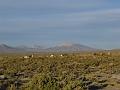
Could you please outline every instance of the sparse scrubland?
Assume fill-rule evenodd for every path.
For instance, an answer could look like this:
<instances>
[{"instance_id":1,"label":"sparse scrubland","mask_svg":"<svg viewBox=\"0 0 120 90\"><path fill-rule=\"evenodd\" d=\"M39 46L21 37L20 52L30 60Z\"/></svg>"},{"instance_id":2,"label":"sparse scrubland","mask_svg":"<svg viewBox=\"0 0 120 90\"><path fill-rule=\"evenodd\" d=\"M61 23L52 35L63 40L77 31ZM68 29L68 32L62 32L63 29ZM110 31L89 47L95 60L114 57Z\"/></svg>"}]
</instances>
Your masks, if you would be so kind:
<instances>
[{"instance_id":1,"label":"sparse scrubland","mask_svg":"<svg viewBox=\"0 0 120 90\"><path fill-rule=\"evenodd\" d=\"M94 53L95 52L91 52L87 53L75 53L65 54L58 53L56 54L52 53L52 57L50 53L46 53L34 54L34 57L24 58L24 54L4 54L0 55L0 90L120 90L120 56L117 52L113 52L108 54L107 52L103 53L98 52Z\"/></svg>"}]
</instances>

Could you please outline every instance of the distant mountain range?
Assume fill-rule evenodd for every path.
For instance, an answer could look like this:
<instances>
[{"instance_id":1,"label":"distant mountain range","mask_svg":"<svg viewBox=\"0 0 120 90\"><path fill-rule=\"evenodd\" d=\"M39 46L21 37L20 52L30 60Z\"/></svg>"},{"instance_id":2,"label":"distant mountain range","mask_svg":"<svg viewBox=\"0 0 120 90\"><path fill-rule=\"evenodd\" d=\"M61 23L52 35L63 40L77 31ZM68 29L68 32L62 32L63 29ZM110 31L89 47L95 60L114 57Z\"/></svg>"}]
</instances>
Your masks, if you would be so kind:
<instances>
[{"instance_id":1,"label":"distant mountain range","mask_svg":"<svg viewBox=\"0 0 120 90\"><path fill-rule=\"evenodd\" d=\"M34 47L20 46L15 47L9 46L5 44L1 44L0 47L0 53L3 53L1 52L5 53L9 52L7 53L12 52L73 52L88 51L94 51L99 49L92 48L84 45L78 44L68 44L60 45L53 47L48 48L44 48L38 45L37 45Z\"/></svg>"}]
</instances>

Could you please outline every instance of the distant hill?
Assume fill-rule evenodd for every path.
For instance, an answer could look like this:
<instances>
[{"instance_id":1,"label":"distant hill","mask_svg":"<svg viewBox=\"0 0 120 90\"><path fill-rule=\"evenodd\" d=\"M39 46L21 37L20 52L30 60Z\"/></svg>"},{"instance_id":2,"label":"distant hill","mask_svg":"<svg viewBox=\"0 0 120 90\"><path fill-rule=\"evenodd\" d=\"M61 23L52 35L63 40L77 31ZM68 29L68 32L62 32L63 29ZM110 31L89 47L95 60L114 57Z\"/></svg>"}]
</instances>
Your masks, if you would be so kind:
<instances>
[{"instance_id":1,"label":"distant hill","mask_svg":"<svg viewBox=\"0 0 120 90\"><path fill-rule=\"evenodd\" d=\"M1 44L0 47L0 53L4 53L15 52L20 52L25 50L17 48L10 46L9 46L5 44Z\"/></svg>"},{"instance_id":2,"label":"distant hill","mask_svg":"<svg viewBox=\"0 0 120 90\"><path fill-rule=\"evenodd\" d=\"M89 47L84 45L78 44L64 44L66 45L62 45L50 48L46 49L47 51L52 52L52 51L57 52L73 52L86 51L93 51L97 50L97 49Z\"/></svg>"},{"instance_id":3,"label":"distant hill","mask_svg":"<svg viewBox=\"0 0 120 90\"><path fill-rule=\"evenodd\" d=\"M84 45L78 44L68 44L60 45L53 47L48 48L44 48L38 45L34 47L20 46L15 47L9 46L5 44L1 44L0 47L0 53L4 53L15 52L72 52L87 51L94 51L99 49L95 49Z\"/></svg>"}]
</instances>

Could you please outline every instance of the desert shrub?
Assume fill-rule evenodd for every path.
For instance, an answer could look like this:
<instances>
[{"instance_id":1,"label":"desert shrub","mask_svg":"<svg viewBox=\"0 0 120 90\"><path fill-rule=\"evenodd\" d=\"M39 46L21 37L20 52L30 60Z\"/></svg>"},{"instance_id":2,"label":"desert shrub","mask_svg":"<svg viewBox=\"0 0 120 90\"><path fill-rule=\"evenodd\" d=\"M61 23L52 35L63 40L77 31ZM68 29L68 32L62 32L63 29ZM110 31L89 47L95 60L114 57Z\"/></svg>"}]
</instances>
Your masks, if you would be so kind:
<instances>
[{"instance_id":1,"label":"desert shrub","mask_svg":"<svg viewBox=\"0 0 120 90\"><path fill-rule=\"evenodd\" d=\"M83 81L77 80L73 81L69 81L69 83L62 89L65 90L73 90L78 87L80 87L80 90L84 90L85 89L85 85L84 85Z\"/></svg>"},{"instance_id":2,"label":"desert shrub","mask_svg":"<svg viewBox=\"0 0 120 90\"><path fill-rule=\"evenodd\" d=\"M90 79L95 77L94 76L94 74L99 74L103 73L105 74L104 77L109 74L113 74L112 73L116 74L120 74L120 56L108 56L110 57L103 55L105 56L95 56L95 58L93 58L92 54L91 56L87 54L74 53L68 54L63 54L63 58L62 56L61 58L59 53L54 54L55 56L54 58L50 58L49 55L51 54L47 53L49 54L42 54L41 58L36 56L37 57L26 59L22 58L18 55L13 55L15 56L10 55L6 57L3 57L2 61L1 59L0 62L0 74L2 75L6 75L7 77L7 79L3 80L0 82L0 86L2 86L2 88L5 84L7 89L8 88L12 90L16 89L15 82L17 81L21 81L21 85L20 85L17 87L21 90L83 90L81 89L86 90L86 88L88 85L88 83L91 83L95 81L96 80ZM99 79L100 78L96 77L95 78ZM27 80L24 79L28 78L27 79ZM84 79L83 77L84 75Z\"/></svg>"},{"instance_id":3,"label":"desert shrub","mask_svg":"<svg viewBox=\"0 0 120 90\"><path fill-rule=\"evenodd\" d=\"M47 75L43 73L38 74L34 75L30 82L24 87L27 88L29 90L57 90L58 87L57 80L50 75L51 74Z\"/></svg>"}]
</instances>

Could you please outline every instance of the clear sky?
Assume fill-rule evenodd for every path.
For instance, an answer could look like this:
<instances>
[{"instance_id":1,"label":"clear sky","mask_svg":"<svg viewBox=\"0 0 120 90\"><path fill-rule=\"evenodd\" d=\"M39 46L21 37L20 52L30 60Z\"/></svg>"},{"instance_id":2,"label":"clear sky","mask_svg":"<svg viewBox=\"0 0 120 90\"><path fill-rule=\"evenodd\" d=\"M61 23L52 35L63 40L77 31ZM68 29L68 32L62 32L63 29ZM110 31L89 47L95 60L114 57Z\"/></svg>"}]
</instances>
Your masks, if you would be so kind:
<instances>
[{"instance_id":1,"label":"clear sky","mask_svg":"<svg viewBox=\"0 0 120 90\"><path fill-rule=\"evenodd\" d=\"M98 48L108 48L106 49L114 48L120 48L120 0L0 0L0 43L3 43L11 45L41 45L46 45L46 46L58 44L67 42L72 43L79 43Z\"/></svg>"}]
</instances>

